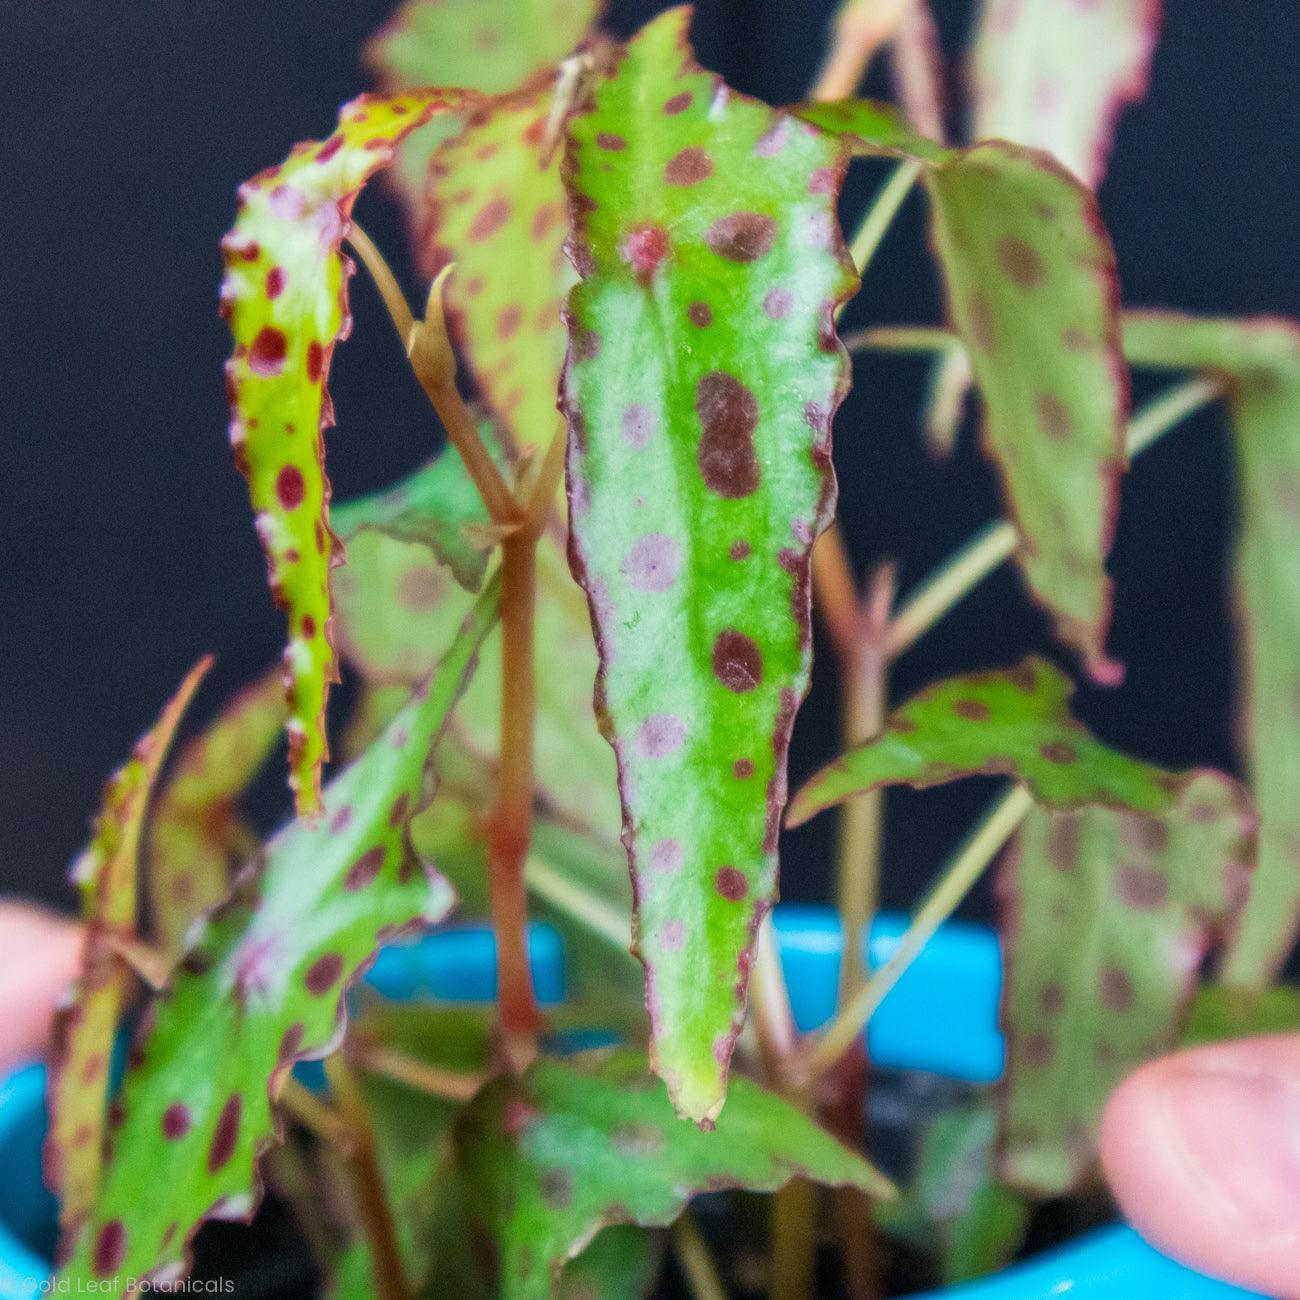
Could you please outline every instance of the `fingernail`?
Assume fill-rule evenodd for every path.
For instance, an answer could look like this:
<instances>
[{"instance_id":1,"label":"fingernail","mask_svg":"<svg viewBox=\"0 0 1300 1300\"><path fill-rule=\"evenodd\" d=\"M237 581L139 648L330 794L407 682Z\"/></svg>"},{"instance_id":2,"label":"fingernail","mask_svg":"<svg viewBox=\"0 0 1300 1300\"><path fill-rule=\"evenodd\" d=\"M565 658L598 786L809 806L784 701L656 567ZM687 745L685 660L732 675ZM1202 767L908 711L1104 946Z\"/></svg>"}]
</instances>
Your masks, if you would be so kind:
<instances>
[{"instance_id":1,"label":"fingernail","mask_svg":"<svg viewBox=\"0 0 1300 1300\"><path fill-rule=\"evenodd\" d=\"M1233 1063L1208 1061L1171 1068L1163 1083L1163 1110L1172 1150L1183 1162L1193 1186L1226 1214L1234 1217L1262 1244L1300 1237L1300 1077L1262 1064L1244 1067Z\"/></svg>"}]
</instances>

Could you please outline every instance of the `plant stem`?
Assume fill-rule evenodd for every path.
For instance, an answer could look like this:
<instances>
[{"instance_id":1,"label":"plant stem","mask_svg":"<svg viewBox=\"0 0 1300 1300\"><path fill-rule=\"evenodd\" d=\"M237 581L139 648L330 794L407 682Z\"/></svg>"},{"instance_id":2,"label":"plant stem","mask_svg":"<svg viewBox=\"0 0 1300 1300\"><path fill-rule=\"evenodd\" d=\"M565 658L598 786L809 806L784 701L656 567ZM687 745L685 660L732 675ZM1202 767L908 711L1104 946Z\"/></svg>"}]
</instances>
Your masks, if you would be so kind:
<instances>
[{"instance_id":1,"label":"plant stem","mask_svg":"<svg viewBox=\"0 0 1300 1300\"><path fill-rule=\"evenodd\" d=\"M893 35L912 0L844 0L834 18L830 48L810 94L813 100L830 101L852 97L862 81L873 56Z\"/></svg>"},{"instance_id":2,"label":"plant stem","mask_svg":"<svg viewBox=\"0 0 1300 1300\"><path fill-rule=\"evenodd\" d=\"M838 1016L817 1042L808 1061L814 1076L833 1068L845 1051L853 1047L877 1007L943 922L950 916L982 873L1018 827L1032 806L1032 799L1026 787L1018 785L999 798L965 842L916 912L892 957Z\"/></svg>"},{"instance_id":3,"label":"plant stem","mask_svg":"<svg viewBox=\"0 0 1300 1300\"><path fill-rule=\"evenodd\" d=\"M728 1300L728 1292L719 1274L708 1245L701 1234L692 1214L687 1209L670 1228L673 1246L689 1289L695 1300Z\"/></svg>"},{"instance_id":4,"label":"plant stem","mask_svg":"<svg viewBox=\"0 0 1300 1300\"><path fill-rule=\"evenodd\" d=\"M893 618L888 637L888 652L891 659L902 653L949 612L990 573L1014 554L1018 539L1014 528L1008 521L997 521L987 526L945 562L912 593ZM1130 456L1137 456L1184 419L1223 394L1223 384L1215 379L1198 378L1170 387L1135 413L1128 426L1125 446Z\"/></svg>"},{"instance_id":5,"label":"plant stem","mask_svg":"<svg viewBox=\"0 0 1300 1300\"><path fill-rule=\"evenodd\" d=\"M884 236L921 173L923 163L910 160L899 163L878 192L850 244L850 254L860 276L864 275Z\"/></svg>"},{"instance_id":6,"label":"plant stem","mask_svg":"<svg viewBox=\"0 0 1300 1300\"><path fill-rule=\"evenodd\" d=\"M750 986L750 1000L760 1053L768 1079L774 1086L781 1087L797 1047L798 1036L783 975L772 919L768 914L761 924L757 935L754 971Z\"/></svg>"},{"instance_id":7,"label":"plant stem","mask_svg":"<svg viewBox=\"0 0 1300 1300\"><path fill-rule=\"evenodd\" d=\"M361 226L353 221L347 236L348 241L363 263L381 295L382 299L403 346L407 345L414 322L413 315L391 269L374 243Z\"/></svg>"},{"instance_id":8,"label":"plant stem","mask_svg":"<svg viewBox=\"0 0 1300 1300\"><path fill-rule=\"evenodd\" d=\"M355 1196L357 1210L370 1252L376 1300L409 1300L411 1290L406 1277L386 1192L375 1156L372 1125L363 1094L340 1052L325 1060L325 1071L340 1114L348 1130L348 1146L344 1153Z\"/></svg>"},{"instance_id":9,"label":"plant stem","mask_svg":"<svg viewBox=\"0 0 1300 1300\"><path fill-rule=\"evenodd\" d=\"M832 521L814 545L812 560L812 577L816 609L825 626L837 658L842 665L852 654L858 632L859 618L857 590L842 532L837 521Z\"/></svg>"},{"instance_id":10,"label":"plant stem","mask_svg":"<svg viewBox=\"0 0 1300 1300\"><path fill-rule=\"evenodd\" d=\"M534 796L534 671L535 539L523 531L503 542L501 625L503 638L499 785L488 833L488 860L491 914L497 942L498 1001L504 1053L513 1068L523 1068L535 1054L540 1017L531 981L524 867L531 839Z\"/></svg>"},{"instance_id":11,"label":"plant stem","mask_svg":"<svg viewBox=\"0 0 1300 1300\"><path fill-rule=\"evenodd\" d=\"M844 933L838 1002L842 1006L856 993L864 978L862 937L876 911L878 895L879 855L882 836L883 791L874 790L846 801L840 815L837 854L837 905ZM845 750L860 744L880 732L887 706L887 635L894 590L894 566L883 565L874 573L858 613L858 631L847 654L841 658L841 732Z\"/></svg>"},{"instance_id":12,"label":"plant stem","mask_svg":"<svg viewBox=\"0 0 1300 1300\"><path fill-rule=\"evenodd\" d=\"M814 1294L817 1196L817 1187L805 1178L795 1177L777 1192L773 1200L772 1221L772 1275L770 1293L771 1300L805 1300ZM805 1099L805 1109L811 1109L811 1099Z\"/></svg>"},{"instance_id":13,"label":"plant stem","mask_svg":"<svg viewBox=\"0 0 1300 1300\"><path fill-rule=\"evenodd\" d=\"M427 1095L457 1102L466 1102L475 1096L484 1081L480 1076L444 1068L408 1056L380 1044L359 1039L352 1048L357 1063L363 1070Z\"/></svg>"},{"instance_id":14,"label":"plant stem","mask_svg":"<svg viewBox=\"0 0 1300 1300\"><path fill-rule=\"evenodd\" d=\"M348 1135L347 1126L336 1112L290 1075L286 1075L276 1100L289 1116L319 1139L340 1148L347 1145Z\"/></svg>"},{"instance_id":15,"label":"plant stem","mask_svg":"<svg viewBox=\"0 0 1300 1300\"><path fill-rule=\"evenodd\" d=\"M945 351L959 341L956 335L940 327L912 326L879 326L858 331L846 336L843 341L849 353L868 351L882 351L926 354Z\"/></svg>"}]
</instances>

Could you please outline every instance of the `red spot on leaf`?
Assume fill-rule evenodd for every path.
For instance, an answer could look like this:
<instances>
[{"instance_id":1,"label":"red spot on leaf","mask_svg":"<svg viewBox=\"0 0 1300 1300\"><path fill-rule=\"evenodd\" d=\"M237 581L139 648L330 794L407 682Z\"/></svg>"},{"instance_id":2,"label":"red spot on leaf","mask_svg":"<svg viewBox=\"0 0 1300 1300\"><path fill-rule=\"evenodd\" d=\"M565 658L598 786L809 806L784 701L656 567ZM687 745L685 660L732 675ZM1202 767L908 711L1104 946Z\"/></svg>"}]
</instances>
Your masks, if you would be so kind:
<instances>
[{"instance_id":1,"label":"red spot on leaf","mask_svg":"<svg viewBox=\"0 0 1300 1300\"><path fill-rule=\"evenodd\" d=\"M623 256L631 266L639 281L644 284L648 283L667 254L669 246L667 233L661 226L652 225L636 228L628 237L623 246Z\"/></svg>"},{"instance_id":2,"label":"red spot on leaf","mask_svg":"<svg viewBox=\"0 0 1300 1300\"><path fill-rule=\"evenodd\" d=\"M180 1101L170 1105L164 1113L161 1126L164 1138L168 1140L179 1140L189 1131L191 1120L190 1112L188 1106Z\"/></svg>"},{"instance_id":3,"label":"red spot on leaf","mask_svg":"<svg viewBox=\"0 0 1300 1300\"><path fill-rule=\"evenodd\" d=\"M764 669L761 651L752 639L736 629L726 629L717 636L713 646L711 659L714 675L727 689L737 693L744 693L755 688L762 682Z\"/></svg>"},{"instance_id":4,"label":"red spot on leaf","mask_svg":"<svg viewBox=\"0 0 1300 1300\"><path fill-rule=\"evenodd\" d=\"M98 1276L109 1276L116 1273L124 1260L126 1249L126 1230L122 1221L114 1219L104 1224L97 1235L92 1254L92 1268Z\"/></svg>"},{"instance_id":5,"label":"red spot on leaf","mask_svg":"<svg viewBox=\"0 0 1300 1300\"><path fill-rule=\"evenodd\" d=\"M305 984L309 992L316 996L324 996L338 981L343 971L343 959L339 954L329 953L317 959L309 968L305 977Z\"/></svg>"},{"instance_id":6,"label":"red spot on leaf","mask_svg":"<svg viewBox=\"0 0 1300 1300\"><path fill-rule=\"evenodd\" d=\"M384 851L382 846L376 846L365 853L348 871L344 880L344 888L349 891L357 891L367 886L376 878L384 860Z\"/></svg>"},{"instance_id":7,"label":"red spot on leaf","mask_svg":"<svg viewBox=\"0 0 1300 1300\"><path fill-rule=\"evenodd\" d=\"M690 304L687 310L688 319L698 328L705 328L713 323L713 312L707 303L697 301Z\"/></svg>"},{"instance_id":8,"label":"red spot on leaf","mask_svg":"<svg viewBox=\"0 0 1300 1300\"><path fill-rule=\"evenodd\" d=\"M674 116L683 112L690 107L693 97L690 92L682 92L668 99L663 106L664 115Z\"/></svg>"},{"instance_id":9,"label":"red spot on leaf","mask_svg":"<svg viewBox=\"0 0 1300 1300\"><path fill-rule=\"evenodd\" d=\"M283 292L285 281L285 273L282 267L274 266L268 270L265 281L265 289L268 299L275 299Z\"/></svg>"},{"instance_id":10,"label":"red spot on leaf","mask_svg":"<svg viewBox=\"0 0 1300 1300\"><path fill-rule=\"evenodd\" d=\"M675 186L690 186L708 179L713 173L713 164L707 152L703 148L693 147L679 151L665 166L664 177L666 183Z\"/></svg>"},{"instance_id":11,"label":"red spot on leaf","mask_svg":"<svg viewBox=\"0 0 1300 1300\"><path fill-rule=\"evenodd\" d=\"M740 902L747 896L749 887L747 877L736 867L728 865L719 868L715 878L715 887L718 894L729 901Z\"/></svg>"},{"instance_id":12,"label":"red spot on leaf","mask_svg":"<svg viewBox=\"0 0 1300 1300\"><path fill-rule=\"evenodd\" d=\"M476 215L470 226L468 233L470 239L477 242L487 239L504 225L510 215L510 204L505 198L497 197L488 202Z\"/></svg>"},{"instance_id":13,"label":"red spot on leaf","mask_svg":"<svg viewBox=\"0 0 1300 1300\"><path fill-rule=\"evenodd\" d=\"M293 510L303 502L305 491L305 481L301 472L295 465L286 465L280 470L276 480L276 495L282 507L286 510Z\"/></svg>"},{"instance_id":14,"label":"red spot on leaf","mask_svg":"<svg viewBox=\"0 0 1300 1300\"><path fill-rule=\"evenodd\" d=\"M308 344L306 355L306 373L310 382L314 384L319 383L323 374L324 360L324 352L320 343L314 340Z\"/></svg>"},{"instance_id":15,"label":"red spot on leaf","mask_svg":"<svg viewBox=\"0 0 1300 1300\"><path fill-rule=\"evenodd\" d=\"M237 1093L230 1096L223 1107L218 1119L208 1154L207 1169L210 1174L218 1171L228 1163L234 1152L238 1138L242 1114L242 1096Z\"/></svg>"},{"instance_id":16,"label":"red spot on leaf","mask_svg":"<svg viewBox=\"0 0 1300 1300\"><path fill-rule=\"evenodd\" d=\"M779 227L774 219L763 214L751 212L732 213L714 222L705 235L706 242L716 254L728 260L740 263L754 262L769 252L775 243Z\"/></svg>"},{"instance_id":17,"label":"red spot on leaf","mask_svg":"<svg viewBox=\"0 0 1300 1300\"><path fill-rule=\"evenodd\" d=\"M248 363L253 372L263 377L272 377L280 374L283 368L287 351L287 341L283 331L271 326L265 326L259 331L250 348L248 356Z\"/></svg>"}]
</instances>

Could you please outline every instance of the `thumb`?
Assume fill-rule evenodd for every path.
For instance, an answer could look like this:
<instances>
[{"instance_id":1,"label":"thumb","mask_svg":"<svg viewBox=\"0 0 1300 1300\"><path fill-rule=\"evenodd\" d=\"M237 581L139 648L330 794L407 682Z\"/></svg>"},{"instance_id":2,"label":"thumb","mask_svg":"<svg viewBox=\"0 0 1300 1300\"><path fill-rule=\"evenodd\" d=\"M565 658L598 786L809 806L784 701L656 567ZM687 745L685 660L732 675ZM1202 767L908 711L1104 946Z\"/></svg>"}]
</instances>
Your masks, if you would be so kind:
<instances>
[{"instance_id":1,"label":"thumb","mask_svg":"<svg viewBox=\"0 0 1300 1300\"><path fill-rule=\"evenodd\" d=\"M0 1072L4 1072L42 1053L48 1047L55 1003L73 980L80 961L82 927L25 903L0 902Z\"/></svg>"},{"instance_id":2,"label":"thumb","mask_svg":"<svg viewBox=\"0 0 1300 1300\"><path fill-rule=\"evenodd\" d=\"M1195 1048L1152 1062L1127 1079L1113 1094L1104 1113L1101 1130L1102 1160L1112 1189L1128 1221L1157 1247L1202 1271L1285 1300L1300 1300L1300 1039L1299 1035L1255 1038Z\"/></svg>"}]
</instances>

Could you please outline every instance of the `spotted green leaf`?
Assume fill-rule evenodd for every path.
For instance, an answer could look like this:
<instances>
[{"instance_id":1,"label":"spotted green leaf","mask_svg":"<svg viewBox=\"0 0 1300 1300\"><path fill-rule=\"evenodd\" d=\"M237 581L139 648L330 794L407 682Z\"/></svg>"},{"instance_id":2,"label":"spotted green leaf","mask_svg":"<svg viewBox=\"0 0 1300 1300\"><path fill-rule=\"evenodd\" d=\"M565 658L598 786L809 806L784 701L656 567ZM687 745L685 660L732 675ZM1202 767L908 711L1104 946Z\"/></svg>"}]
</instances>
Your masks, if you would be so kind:
<instances>
[{"instance_id":1,"label":"spotted green leaf","mask_svg":"<svg viewBox=\"0 0 1300 1300\"><path fill-rule=\"evenodd\" d=\"M342 1037L345 990L382 943L408 927L439 921L453 905L450 887L410 851L406 822L421 803L431 753L495 615L500 589L490 584L441 665L366 754L331 782L321 818L298 818L273 838L241 877L230 900L212 915L183 959L173 981L145 1012L120 1098L122 1123L91 1220L66 1271L71 1286L110 1276L141 1277L184 1270L189 1236L206 1217L242 1218L252 1213L257 1197L256 1161L275 1136L270 1101L287 1069L296 1061L326 1055Z\"/></svg>"},{"instance_id":2,"label":"spotted green leaf","mask_svg":"<svg viewBox=\"0 0 1300 1300\"><path fill-rule=\"evenodd\" d=\"M925 182L932 206L935 248L944 274L952 322L966 345L985 406L984 444L999 470L1019 538L1018 558L1031 592L1053 615L1059 637L1081 653L1092 676L1112 685L1123 670L1104 656L1112 593L1104 562L1111 546L1120 482L1127 465L1123 439L1129 391L1121 355L1115 258L1093 193L1046 154L998 140L949 151L919 137L880 105L850 102L806 107L799 112L834 133L849 137L858 152L916 157L926 163Z\"/></svg>"},{"instance_id":3,"label":"spotted green leaf","mask_svg":"<svg viewBox=\"0 0 1300 1300\"><path fill-rule=\"evenodd\" d=\"M323 430L334 422L327 381L334 346L350 329L346 283L353 266L340 251L356 198L371 175L391 161L396 143L431 114L451 107L451 100L432 91L390 98L362 97L342 108L337 129L325 142L298 144L284 162L261 173L240 187L238 217L222 246L226 269L221 304L236 344L226 369L232 411L230 435L238 466L248 480L258 534L266 554L271 590L290 623L285 657L289 706L290 780L301 812L319 810L321 768L327 754L324 720L326 695L338 672L331 637L330 570L342 557L328 526L329 484L324 471Z\"/></svg>"},{"instance_id":4,"label":"spotted green leaf","mask_svg":"<svg viewBox=\"0 0 1300 1300\"><path fill-rule=\"evenodd\" d=\"M1242 923L1232 943L1224 977L1233 985L1262 989L1281 968L1300 931L1300 725L1300 570L1294 560L1300 531L1300 326L1276 319L1232 320L1193 318L1170 313L1142 312L1125 315L1125 349L1134 365L1201 369L1230 378L1228 394L1239 483L1240 532L1236 543L1235 582L1244 665L1239 733L1261 822L1259 863Z\"/></svg>"},{"instance_id":5,"label":"spotted green leaf","mask_svg":"<svg viewBox=\"0 0 1300 1300\"><path fill-rule=\"evenodd\" d=\"M741 1077L732 1082L730 1101L712 1133L679 1121L660 1081L649 1074L645 1057L630 1050L587 1055L569 1062L540 1058L521 1079L499 1078L486 1086L458 1119L454 1138L471 1218L495 1241L500 1271L498 1291L501 1300L529 1300L554 1296L561 1268L603 1228L619 1222L661 1227L674 1221L695 1191L732 1187L774 1192L795 1176L884 1196L892 1190L881 1175L787 1102Z\"/></svg>"},{"instance_id":6,"label":"spotted green leaf","mask_svg":"<svg viewBox=\"0 0 1300 1300\"><path fill-rule=\"evenodd\" d=\"M156 945L171 958L179 954L187 931L194 918L223 899L229 890L233 871L252 849L252 832L239 815L238 799L263 765L283 728L285 717L283 678L278 668L236 695L213 723L183 748L171 777L159 792L147 834L147 880Z\"/></svg>"},{"instance_id":7,"label":"spotted green leaf","mask_svg":"<svg viewBox=\"0 0 1300 1300\"><path fill-rule=\"evenodd\" d=\"M1048 151L1094 189L1105 172L1116 120L1125 105L1144 97L1160 19L1161 0L983 0L972 60L973 136L978 139L1003 139Z\"/></svg>"},{"instance_id":8,"label":"spotted green leaf","mask_svg":"<svg viewBox=\"0 0 1300 1300\"><path fill-rule=\"evenodd\" d=\"M549 85L492 102L472 117L462 134L442 145L431 160L427 233L422 254L431 273L454 261L457 270L447 285L446 302L456 334L482 393L518 447L547 443L560 425L555 401L568 338L560 316L563 301L576 276L562 249L570 228L558 153L546 159L546 128L553 95Z\"/></svg>"},{"instance_id":9,"label":"spotted green leaf","mask_svg":"<svg viewBox=\"0 0 1300 1300\"><path fill-rule=\"evenodd\" d=\"M139 850L143 825L150 796L179 721L212 661L206 657L191 670L152 727L137 740L130 758L105 784L102 810L96 819L90 843L74 864L71 878L79 886L87 929L80 970L68 1005L57 1014L50 1089L51 1128L45 1147L46 1174L61 1196L60 1221L65 1244L74 1239L95 1199L102 1175L110 1058L121 1015L133 985L132 973L113 943L136 941Z\"/></svg>"},{"instance_id":10,"label":"spotted green leaf","mask_svg":"<svg viewBox=\"0 0 1300 1300\"><path fill-rule=\"evenodd\" d=\"M1060 810L1094 804L1160 815L1171 807L1183 779L1111 749L1094 738L1069 713L1072 686L1068 678L1042 659L1029 658L1011 671L984 671L948 679L921 692L891 714L881 734L817 773L794 797L787 820L792 827L853 795L895 783L924 788L972 775L1006 775L1026 784L1037 803Z\"/></svg>"},{"instance_id":11,"label":"spotted green leaf","mask_svg":"<svg viewBox=\"0 0 1300 1300\"><path fill-rule=\"evenodd\" d=\"M364 59L385 91L390 94L432 85L456 85L493 95L514 91L568 54L583 38L603 7L598 0L406 0L387 24L369 41ZM422 239L427 217L425 205L429 160L439 145L462 128L464 116L448 116L431 120L402 142L392 177L405 204L418 241Z\"/></svg>"},{"instance_id":12,"label":"spotted green leaf","mask_svg":"<svg viewBox=\"0 0 1300 1300\"><path fill-rule=\"evenodd\" d=\"M1206 953L1235 924L1244 901L1255 853L1254 818L1236 784L1212 772L1181 776L1173 805L1158 816L1093 806L1070 811L1035 808L1026 819L1000 882L1009 962L1002 1014L1008 1039L1002 1174L1010 1183L1042 1196L1070 1192L1095 1162L1097 1125L1107 1096L1130 1070L1175 1046Z\"/></svg>"},{"instance_id":13,"label":"spotted green leaf","mask_svg":"<svg viewBox=\"0 0 1300 1300\"><path fill-rule=\"evenodd\" d=\"M332 510L332 525L339 538L346 542L363 530L375 530L403 541L424 543L467 591L476 591L482 583L490 547L484 529L488 522L486 509L458 454L444 452L393 487L340 504Z\"/></svg>"},{"instance_id":14,"label":"spotted green leaf","mask_svg":"<svg viewBox=\"0 0 1300 1300\"><path fill-rule=\"evenodd\" d=\"M572 249L583 280L568 301L571 347L564 388L571 429L568 475L574 570L587 591L600 652L599 694L606 731L618 757L625 829L638 907L637 949L645 962L655 1064L682 1113L706 1122L723 1106L728 1062L742 1020L752 939L776 888L776 851L790 726L809 679L809 552L833 505L829 426L848 379L832 317L853 283L834 213L843 164L836 144L794 119L738 94L694 64L687 40L688 12L673 9L631 41L614 75L596 88L591 111L572 120L568 180L579 222Z\"/></svg>"}]
</instances>

